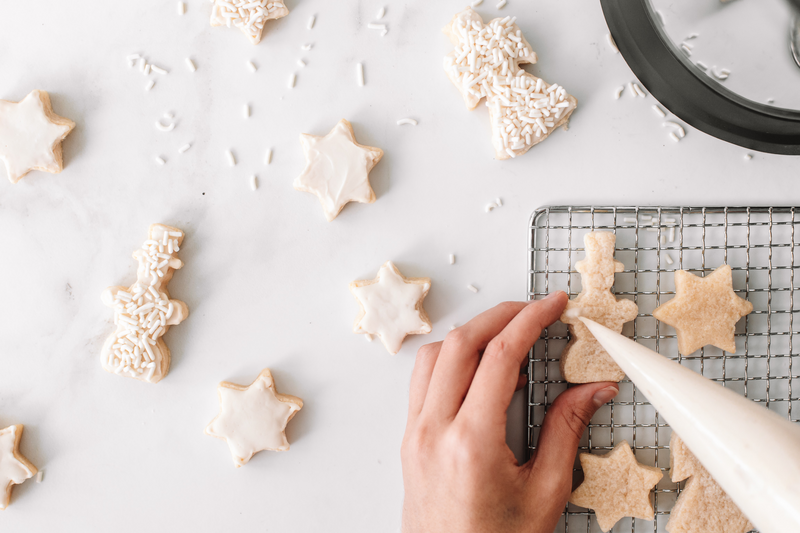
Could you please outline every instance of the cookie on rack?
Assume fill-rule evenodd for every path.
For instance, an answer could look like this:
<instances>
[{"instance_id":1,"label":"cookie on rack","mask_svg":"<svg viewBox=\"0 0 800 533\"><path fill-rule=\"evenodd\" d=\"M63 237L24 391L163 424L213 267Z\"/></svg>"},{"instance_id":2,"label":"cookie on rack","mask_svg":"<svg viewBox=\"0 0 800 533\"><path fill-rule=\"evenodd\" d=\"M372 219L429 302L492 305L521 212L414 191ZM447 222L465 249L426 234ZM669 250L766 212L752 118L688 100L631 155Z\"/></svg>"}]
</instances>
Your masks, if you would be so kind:
<instances>
[{"instance_id":1,"label":"cookie on rack","mask_svg":"<svg viewBox=\"0 0 800 533\"><path fill-rule=\"evenodd\" d=\"M650 492L664 476L659 468L640 464L635 457L627 441L622 441L610 452L604 455L594 455L587 453L581 453L579 458L584 475L584 482L570 495L569 502L575 505L594 510L599 526L603 532L609 531L622 517L632 517L653 521L654 511L650 497Z\"/></svg>"},{"instance_id":2,"label":"cookie on rack","mask_svg":"<svg viewBox=\"0 0 800 533\"><path fill-rule=\"evenodd\" d=\"M245 34L252 44L258 44L262 38L262 34L266 21L275 20L288 15L289 11L283 0L213 0L210 26L234 26L238 28Z\"/></svg>"},{"instance_id":3,"label":"cookie on rack","mask_svg":"<svg viewBox=\"0 0 800 533\"><path fill-rule=\"evenodd\" d=\"M667 533L746 533L754 527L727 494L716 482L674 431L670 440L670 476L673 482L679 482L689 479L672 510L666 526Z\"/></svg>"},{"instance_id":4,"label":"cookie on rack","mask_svg":"<svg viewBox=\"0 0 800 533\"><path fill-rule=\"evenodd\" d=\"M550 85L524 70L521 65L537 63L537 56L512 17L497 18L485 24L480 16L469 7L456 15L443 30L450 39L455 49L444 58L444 68L448 77L461 93L468 109L473 110L484 97L489 113L496 159L503 160L521 155L548 137L558 126L566 128L571 115L577 107L577 100L557 84Z\"/></svg>"},{"instance_id":5,"label":"cookie on rack","mask_svg":"<svg viewBox=\"0 0 800 533\"><path fill-rule=\"evenodd\" d=\"M410 334L426 334L431 332L432 325L423 307L423 301L431 286L431 278L405 278L391 261L387 261L380 269L376 278L372 280L361 280L350 283L350 289L360 305L360 312L355 321L354 332L358 333L378 336L391 355L398 353L405 337Z\"/></svg>"},{"instance_id":6,"label":"cookie on rack","mask_svg":"<svg viewBox=\"0 0 800 533\"><path fill-rule=\"evenodd\" d=\"M676 296L654 310L653 317L675 328L677 333L679 352L683 355L689 355L705 345L712 345L731 353L736 353L735 327L739 319L752 312L753 304L736 295L733 290L732 271L730 265L721 265L711 275L701 278L683 270L675 271Z\"/></svg>"},{"instance_id":7,"label":"cookie on rack","mask_svg":"<svg viewBox=\"0 0 800 533\"><path fill-rule=\"evenodd\" d=\"M152 383L156 383L165 377L170 367L170 351L162 338L171 326L179 324L188 316L188 307L184 302L170 298L167 286L175 270L182 268L183 262L176 256L184 239L184 232L177 228L159 224L150 225L147 241L132 255L138 261L137 280L130 288L119 286L109 287L102 294L102 302L113 308L116 330L107 338L101 353L102 366L108 372Z\"/></svg>"},{"instance_id":8,"label":"cookie on rack","mask_svg":"<svg viewBox=\"0 0 800 533\"><path fill-rule=\"evenodd\" d=\"M561 372L565 380L571 383L583 383L605 381L619 381L624 378L624 373L597 341L579 318L584 317L592 320L620 334L624 323L634 320L638 312L638 307L633 301L616 298L611 291L614 281L615 273L624 271L623 264L614 259L616 235L608 232L590 232L584 238L586 258L576 263L576 269L581 275L582 290L576 298L569 301L560 320L569 325L570 341L562 353L560 362Z\"/></svg>"},{"instance_id":9,"label":"cookie on rack","mask_svg":"<svg viewBox=\"0 0 800 533\"><path fill-rule=\"evenodd\" d=\"M63 171L62 142L75 126L73 121L55 114L53 111L49 95L46 91L34 90L19 102L0 100L0 159L4 162L10 182L16 183L30 171L35 170L57 173Z\"/></svg>"},{"instance_id":10,"label":"cookie on rack","mask_svg":"<svg viewBox=\"0 0 800 533\"><path fill-rule=\"evenodd\" d=\"M24 482L37 474L37 468L20 453L19 446L23 430L23 424L9 426L0 431L0 510L4 510L9 506L13 486Z\"/></svg>"},{"instance_id":11,"label":"cookie on rack","mask_svg":"<svg viewBox=\"0 0 800 533\"><path fill-rule=\"evenodd\" d=\"M287 451L290 447L285 432L287 424L303 406L303 401L297 397L278 393L270 370L265 368L251 385L244 386L228 382L220 382L218 389L220 412L205 429L206 434L227 441L236 468L240 467L248 462L254 454L264 450L275 451Z\"/></svg>"}]
</instances>

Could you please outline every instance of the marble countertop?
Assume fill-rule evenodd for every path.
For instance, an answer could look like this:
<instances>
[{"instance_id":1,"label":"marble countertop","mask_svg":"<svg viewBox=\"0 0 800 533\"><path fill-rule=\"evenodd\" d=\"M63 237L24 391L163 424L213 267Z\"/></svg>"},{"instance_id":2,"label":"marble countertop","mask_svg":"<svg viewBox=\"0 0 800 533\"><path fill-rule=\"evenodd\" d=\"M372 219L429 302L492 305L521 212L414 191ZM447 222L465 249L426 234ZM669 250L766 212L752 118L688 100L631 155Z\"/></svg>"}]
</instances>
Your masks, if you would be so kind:
<instances>
[{"instance_id":1,"label":"marble countertop","mask_svg":"<svg viewBox=\"0 0 800 533\"><path fill-rule=\"evenodd\" d=\"M440 30L466 2L287 0L291 15L269 24L262 43L253 47L239 31L209 27L209 2L189 0L186 14L178 17L174 1L105 2L44 0L6 3L0 22L0 98L17 101L34 89L49 90L55 111L78 124L64 144L65 169L59 176L35 171L13 187L0 173L0 426L25 423L22 452L44 472L44 481L16 486L11 506L0 516L3 531L213 531L370 532L398 530L403 493L399 449L404 428L409 377L417 350L496 302L525 298L527 223L532 210L547 204L797 205L800 159L760 154L745 162L745 150L690 129L680 144L672 141L651 108L653 97L613 99L614 88L634 79L622 58L609 50L600 4L586 1L532 2L513 0L500 12L488 1L478 9L485 19L513 14L541 59L530 71L564 87L580 101L568 132L560 131L521 158L494 161L485 106L469 113L440 66L451 46ZM134 282L136 263L131 257L155 221L177 226L187 233L170 293L188 304L191 316L164 337L173 355L171 374L155 387L104 373L98 360L102 342L112 329L112 313L99 299L104 287ZM272 368L279 391L301 397L306 405L289 425L290 453L259 453L243 468L235 469L225 444L202 433L218 409L216 386L222 379L247 385L266 367ZM359 142L384 149L386 155L370 175L378 198L374 205L350 204L333 223L326 223L316 197L291 188L304 163L298 133L326 134L341 117L352 121ZM434 282L424 305L434 324L431 335L409 337L397 356L351 332L358 305L347 289L349 281L374 277L381 264L391 258L407 276L430 276ZM509 442L520 455L524 447L524 397L518 393L509 416ZM124 60L134 52L169 70L169 75L150 74L156 87L145 92L147 78ZM387 36L365 27L385 5ZM177 128L165 134L153 125L166 112L175 113ZM355 64L365 64L366 87L356 86ZM505 205L487 214L483 207L498 196ZM419 119L419 126L396 126L402 117ZM262 164L267 147L275 150L271 166ZM234 151L239 164L228 166L226 149ZM259 176L259 190L250 191L249 175ZM194 74L183 63L188 56L198 65ZM298 83L291 90L286 81L296 71ZM245 103L252 105L252 117L241 117ZM260 67L254 74L245 65L250 59ZM189 141L192 149L181 155L176 150Z\"/></svg>"}]
</instances>

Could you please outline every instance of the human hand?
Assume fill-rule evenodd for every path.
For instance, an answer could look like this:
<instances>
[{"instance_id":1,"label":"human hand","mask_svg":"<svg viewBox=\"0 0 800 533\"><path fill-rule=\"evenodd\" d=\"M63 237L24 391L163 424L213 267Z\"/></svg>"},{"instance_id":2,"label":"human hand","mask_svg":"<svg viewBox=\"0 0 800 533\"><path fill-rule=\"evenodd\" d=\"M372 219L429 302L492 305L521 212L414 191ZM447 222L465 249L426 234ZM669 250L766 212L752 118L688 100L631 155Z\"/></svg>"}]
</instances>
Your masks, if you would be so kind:
<instances>
[{"instance_id":1,"label":"human hand","mask_svg":"<svg viewBox=\"0 0 800 533\"><path fill-rule=\"evenodd\" d=\"M514 394L527 380L519 372L542 329L558 319L569 299L564 292L556 292L542 300L531 302L505 302L485 312L448 334L444 341L423 346L418 353L410 384L408 420L401 451L405 492L402 532L407 533L517 533L553 533L572 489L572 469L580 439L594 412L618 393L617 383L604 382L574 386L560 394L547 412L539 438L535 457L520 467L506 442L507 410Z\"/></svg>"}]
</instances>

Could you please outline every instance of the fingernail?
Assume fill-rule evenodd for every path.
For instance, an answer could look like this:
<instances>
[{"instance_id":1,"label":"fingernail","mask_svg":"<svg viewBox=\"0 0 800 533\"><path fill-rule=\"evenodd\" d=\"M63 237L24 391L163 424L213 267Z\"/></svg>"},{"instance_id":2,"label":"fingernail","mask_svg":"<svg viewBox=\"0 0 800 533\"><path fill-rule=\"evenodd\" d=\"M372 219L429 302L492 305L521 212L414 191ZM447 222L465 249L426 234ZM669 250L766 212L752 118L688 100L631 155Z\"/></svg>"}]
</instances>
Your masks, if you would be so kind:
<instances>
[{"instance_id":1,"label":"fingernail","mask_svg":"<svg viewBox=\"0 0 800 533\"><path fill-rule=\"evenodd\" d=\"M553 299L560 296L562 294L564 294L564 291L557 291L547 295L544 299L547 300Z\"/></svg>"},{"instance_id":2,"label":"fingernail","mask_svg":"<svg viewBox=\"0 0 800 533\"><path fill-rule=\"evenodd\" d=\"M613 386L609 386L600 390L595 393L593 397L593 401L598 408L612 400L619 392L617 387Z\"/></svg>"}]
</instances>

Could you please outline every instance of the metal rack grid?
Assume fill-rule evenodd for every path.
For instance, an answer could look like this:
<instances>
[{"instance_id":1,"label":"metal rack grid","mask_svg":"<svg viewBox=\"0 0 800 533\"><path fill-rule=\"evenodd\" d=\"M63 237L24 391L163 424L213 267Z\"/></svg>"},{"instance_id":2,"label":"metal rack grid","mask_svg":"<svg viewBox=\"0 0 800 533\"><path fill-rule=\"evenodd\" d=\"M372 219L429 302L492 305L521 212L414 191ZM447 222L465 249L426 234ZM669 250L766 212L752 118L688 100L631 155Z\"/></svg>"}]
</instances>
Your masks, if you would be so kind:
<instances>
[{"instance_id":1,"label":"metal rack grid","mask_svg":"<svg viewBox=\"0 0 800 533\"><path fill-rule=\"evenodd\" d=\"M529 231L528 299L538 299L555 290L565 290L573 299L580 291L580 277L573 265L583 257L583 235L594 230L614 232L617 236L615 258L624 264L624 272L616 274L613 291L618 297L632 299L639 306L638 318L624 326L623 334L762 404L795 422L800 422L800 253L794 254L800 243L800 220L795 207L582 207L557 206L538 209L531 217ZM669 445L671 429L628 379L620 382L620 392L613 402L598 410L582 440L579 452L606 453L622 439L628 440L640 462L660 467L665 475L654 491L655 522L626 518L617 523L612 532L665 532L669 514L683 486L669 480ZM674 295L673 271L681 269L703 276L724 263L731 265L735 292L754 304L754 311L737 324L735 355L708 346L689 356L678 355L675 330L651 317L654 309ZM568 387L559 371L559 356L568 340L567 326L559 322L544 331L529 356L528 411L528 453L534 452L545 412L557 395ZM593 513L569 503L558 525L556 532L601 532ZM577 459L573 471L576 482L582 477Z\"/></svg>"}]
</instances>

